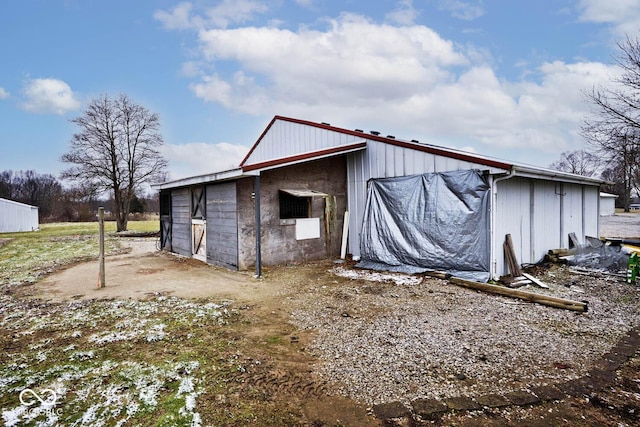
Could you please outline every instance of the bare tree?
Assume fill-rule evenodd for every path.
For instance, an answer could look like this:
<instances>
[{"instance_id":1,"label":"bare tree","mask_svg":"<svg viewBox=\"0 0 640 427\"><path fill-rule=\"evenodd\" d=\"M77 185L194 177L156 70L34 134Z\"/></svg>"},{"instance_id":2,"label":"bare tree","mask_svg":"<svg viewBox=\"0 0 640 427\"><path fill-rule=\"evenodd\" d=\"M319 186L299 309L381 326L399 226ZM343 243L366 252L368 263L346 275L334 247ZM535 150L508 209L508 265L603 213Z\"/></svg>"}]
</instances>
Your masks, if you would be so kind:
<instances>
[{"instance_id":1,"label":"bare tree","mask_svg":"<svg viewBox=\"0 0 640 427\"><path fill-rule=\"evenodd\" d=\"M594 88L587 96L588 101L593 104L594 110L591 118L585 120L582 129L582 135L610 167L618 170L623 183L624 191L623 198L625 211L629 211L630 195L633 188L638 189L640 182L636 179L640 174L639 164L640 156L640 40L627 36L625 41L618 44L620 54L616 61L621 70L620 76L612 81L610 86L602 88Z\"/></svg>"},{"instance_id":2,"label":"bare tree","mask_svg":"<svg viewBox=\"0 0 640 427\"><path fill-rule=\"evenodd\" d=\"M91 183L101 190L111 192L114 199L117 231L126 231L131 202L136 192L146 183L152 183L162 176L168 162L160 155L159 148L164 142L159 132L160 124L158 115L133 102L125 95L120 95L118 99L111 99L107 94L92 101L83 115L72 120L81 130L72 137L70 151L62 156L63 162L73 165L62 173L62 177L78 182Z\"/></svg>"},{"instance_id":3,"label":"bare tree","mask_svg":"<svg viewBox=\"0 0 640 427\"><path fill-rule=\"evenodd\" d=\"M600 159L595 155L583 150L578 150L576 151L568 151L561 154L560 160L553 162L550 166L550 168L557 170L576 174L589 177L596 176L600 167Z\"/></svg>"}]
</instances>

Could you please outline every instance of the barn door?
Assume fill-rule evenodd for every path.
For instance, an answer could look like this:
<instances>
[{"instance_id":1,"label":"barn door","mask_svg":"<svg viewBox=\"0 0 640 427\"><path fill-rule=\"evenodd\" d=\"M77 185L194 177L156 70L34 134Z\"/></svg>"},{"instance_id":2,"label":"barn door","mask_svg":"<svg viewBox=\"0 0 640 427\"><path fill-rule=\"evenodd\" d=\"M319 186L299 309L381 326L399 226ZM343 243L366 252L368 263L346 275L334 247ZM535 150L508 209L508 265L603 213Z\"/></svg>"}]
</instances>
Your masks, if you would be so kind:
<instances>
[{"instance_id":1,"label":"barn door","mask_svg":"<svg viewBox=\"0 0 640 427\"><path fill-rule=\"evenodd\" d=\"M161 217L160 222L161 227L160 236L160 249L168 249L170 252L172 249L172 225L171 218L166 219Z\"/></svg>"},{"instance_id":2,"label":"barn door","mask_svg":"<svg viewBox=\"0 0 640 427\"><path fill-rule=\"evenodd\" d=\"M206 205L205 192L204 187L192 187L191 190L191 218L197 218L202 219L206 218Z\"/></svg>"},{"instance_id":3,"label":"barn door","mask_svg":"<svg viewBox=\"0 0 640 427\"><path fill-rule=\"evenodd\" d=\"M206 262L206 194L204 185L199 187L193 187L190 189L191 197L191 218L192 254L193 258Z\"/></svg>"},{"instance_id":4,"label":"barn door","mask_svg":"<svg viewBox=\"0 0 640 427\"><path fill-rule=\"evenodd\" d=\"M172 243L172 198L170 190L169 191L165 190L160 192L160 199L159 197L160 205L160 249L166 249L173 252Z\"/></svg>"},{"instance_id":5,"label":"barn door","mask_svg":"<svg viewBox=\"0 0 640 427\"><path fill-rule=\"evenodd\" d=\"M193 258L206 262L206 220L198 219L192 219L192 254Z\"/></svg>"}]
</instances>

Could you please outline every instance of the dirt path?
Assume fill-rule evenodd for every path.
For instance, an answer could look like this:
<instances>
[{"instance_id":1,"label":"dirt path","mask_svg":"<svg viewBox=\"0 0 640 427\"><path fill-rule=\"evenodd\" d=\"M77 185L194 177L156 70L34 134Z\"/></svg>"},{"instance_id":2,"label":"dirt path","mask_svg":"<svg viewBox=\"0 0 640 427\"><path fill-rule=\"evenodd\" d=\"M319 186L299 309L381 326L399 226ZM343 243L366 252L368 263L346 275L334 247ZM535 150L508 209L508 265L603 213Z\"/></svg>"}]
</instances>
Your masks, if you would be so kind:
<instances>
[{"instance_id":1,"label":"dirt path","mask_svg":"<svg viewBox=\"0 0 640 427\"><path fill-rule=\"evenodd\" d=\"M241 307L245 322L234 327L235 333L243 337L242 354L244 358L263 360L261 364L237 375L229 389L229 394L246 392L246 384L279 402L293 405L313 425L361 425L376 426L380 423L367 411L367 407L352 400L328 393L326 386L313 373L317 359L307 354L305 348L313 338L312 334L295 328L290 321L290 313L283 305L283 300L294 298L300 281L305 282L308 277L301 277L298 269L283 268L273 272L266 268L264 280L255 278L252 272L236 272L208 265L199 261L157 251L153 238L122 239L122 244L129 250L128 254L106 257L106 288L97 288L99 266L97 261L81 263L52 274L33 285L23 289L22 296L53 302L100 299L144 299L167 295L185 298L207 298L232 300L235 308ZM313 265L309 267L310 275L318 275ZM319 269L326 272L326 265Z\"/></svg>"},{"instance_id":2,"label":"dirt path","mask_svg":"<svg viewBox=\"0 0 640 427\"><path fill-rule=\"evenodd\" d=\"M95 299L130 298L141 299L159 295L168 295L189 298L217 297L250 302L265 299L277 291L272 284L268 287L249 273L239 273L208 265L198 261L156 251L154 239L123 239L123 245L131 250L127 254L107 257L105 262L106 280L106 288L98 288L98 276L99 266L97 261L78 264L53 274L39 282L30 289L32 296L52 302L58 302L76 299Z\"/></svg>"}]
</instances>

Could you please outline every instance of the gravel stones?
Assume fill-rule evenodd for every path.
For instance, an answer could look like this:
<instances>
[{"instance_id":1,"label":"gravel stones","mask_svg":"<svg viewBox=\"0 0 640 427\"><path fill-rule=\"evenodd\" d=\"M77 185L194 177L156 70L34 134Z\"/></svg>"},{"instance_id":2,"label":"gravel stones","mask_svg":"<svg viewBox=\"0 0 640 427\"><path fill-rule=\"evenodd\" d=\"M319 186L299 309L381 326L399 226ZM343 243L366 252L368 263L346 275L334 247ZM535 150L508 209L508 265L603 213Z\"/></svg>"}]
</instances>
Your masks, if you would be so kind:
<instances>
[{"instance_id":1,"label":"gravel stones","mask_svg":"<svg viewBox=\"0 0 640 427\"><path fill-rule=\"evenodd\" d=\"M584 376L638 321L640 294L637 287L627 285L616 278L602 275L595 277L573 274L563 266L553 266L547 270L537 270L533 275L551 286L549 290L529 289L557 297L589 301L590 312L580 313L553 308L457 287L444 280L425 277L420 280L394 279L387 274L377 283L369 273L358 276L359 270L352 270L347 276L341 266L339 276L331 272L321 286L310 286L303 292L285 302L297 327L314 332L315 340L305 349L320 360L316 372L330 383L335 392L371 405L397 401L407 404L424 399L440 400L462 396L504 395L520 390L566 383ZM575 283L582 292L566 287L566 283ZM627 348L620 347L614 351L627 354Z\"/></svg>"}]
</instances>

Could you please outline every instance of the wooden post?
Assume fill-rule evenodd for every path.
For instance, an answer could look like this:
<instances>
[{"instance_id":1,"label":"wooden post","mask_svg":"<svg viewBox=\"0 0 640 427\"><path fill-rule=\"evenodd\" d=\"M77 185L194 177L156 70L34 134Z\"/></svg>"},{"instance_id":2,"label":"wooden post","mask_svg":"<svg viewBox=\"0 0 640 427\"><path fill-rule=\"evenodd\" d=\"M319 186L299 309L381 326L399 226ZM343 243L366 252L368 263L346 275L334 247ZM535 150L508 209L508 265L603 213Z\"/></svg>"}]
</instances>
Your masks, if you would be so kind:
<instances>
[{"instance_id":1,"label":"wooden post","mask_svg":"<svg viewBox=\"0 0 640 427\"><path fill-rule=\"evenodd\" d=\"M105 262L104 239L104 207L99 207L98 211L99 227L99 266L100 270L99 275L99 287L104 289L105 285Z\"/></svg>"},{"instance_id":2,"label":"wooden post","mask_svg":"<svg viewBox=\"0 0 640 427\"><path fill-rule=\"evenodd\" d=\"M471 281L453 277L448 280L452 283L463 287L520 299L533 302L544 305L576 311L584 312L588 312L588 302L576 301L534 293L518 290L506 288L499 286Z\"/></svg>"},{"instance_id":3,"label":"wooden post","mask_svg":"<svg viewBox=\"0 0 640 427\"><path fill-rule=\"evenodd\" d=\"M346 257L347 243L349 227L350 215L349 211L345 211L343 223L342 239L341 244L341 251L340 258L344 260Z\"/></svg>"}]
</instances>

